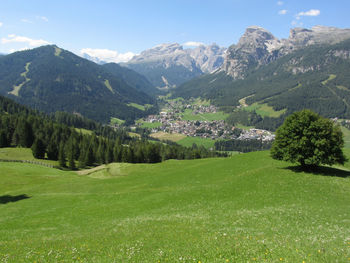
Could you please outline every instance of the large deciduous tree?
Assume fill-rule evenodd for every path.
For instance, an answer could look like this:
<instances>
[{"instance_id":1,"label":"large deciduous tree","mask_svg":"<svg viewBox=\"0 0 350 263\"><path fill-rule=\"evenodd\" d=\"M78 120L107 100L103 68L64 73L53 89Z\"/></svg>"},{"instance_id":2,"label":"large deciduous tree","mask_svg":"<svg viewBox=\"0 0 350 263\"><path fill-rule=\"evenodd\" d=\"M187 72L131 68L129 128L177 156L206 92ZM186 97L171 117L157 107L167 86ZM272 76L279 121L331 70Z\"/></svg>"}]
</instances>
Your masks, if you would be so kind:
<instances>
[{"instance_id":1,"label":"large deciduous tree","mask_svg":"<svg viewBox=\"0 0 350 263\"><path fill-rule=\"evenodd\" d=\"M309 110L302 110L291 115L284 121L283 125L278 128L276 132L276 137L271 149L271 156L275 159L289 161L295 163L299 163L303 169L308 169L322 164L331 165L338 163L343 165L346 160L342 150L344 144L343 135L339 126L333 124L331 120L324 118Z\"/></svg>"}]
</instances>

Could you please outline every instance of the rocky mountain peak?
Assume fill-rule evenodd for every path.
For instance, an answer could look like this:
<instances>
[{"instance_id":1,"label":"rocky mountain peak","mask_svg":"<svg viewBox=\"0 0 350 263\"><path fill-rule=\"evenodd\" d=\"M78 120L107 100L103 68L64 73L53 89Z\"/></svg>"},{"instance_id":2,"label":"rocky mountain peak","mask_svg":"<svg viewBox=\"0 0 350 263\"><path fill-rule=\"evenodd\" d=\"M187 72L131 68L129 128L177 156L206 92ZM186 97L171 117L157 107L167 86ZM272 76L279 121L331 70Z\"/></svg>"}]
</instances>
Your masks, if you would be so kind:
<instances>
[{"instance_id":1,"label":"rocky mountain peak","mask_svg":"<svg viewBox=\"0 0 350 263\"><path fill-rule=\"evenodd\" d=\"M161 87L171 87L176 86L194 77L217 69L223 64L225 49L215 44L209 45L201 45L195 48L184 49L183 46L177 43L169 43L167 44L161 44L144 51L139 55L135 56L128 62L124 64L126 66L146 76L154 86Z\"/></svg>"},{"instance_id":2,"label":"rocky mountain peak","mask_svg":"<svg viewBox=\"0 0 350 263\"><path fill-rule=\"evenodd\" d=\"M161 44L154 47L150 49L144 51L139 55L133 57L129 62L130 63L148 62L153 61L163 61L164 59L168 60L168 58L174 55L184 54L183 48L180 44L176 43L169 43L165 44Z\"/></svg>"},{"instance_id":3,"label":"rocky mountain peak","mask_svg":"<svg viewBox=\"0 0 350 263\"><path fill-rule=\"evenodd\" d=\"M294 28L290 30L289 38L280 40L273 36L270 32L263 28L258 26L249 26L236 45L232 45L228 50L223 64L221 70L236 79L240 79L244 78L249 69L253 69L266 64L294 51L311 45L320 44L334 44L350 38L350 29L341 29L333 27L321 26L315 26L310 29L302 28Z\"/></svg>"},{"instance_id":4,"label":"rocky mountain peak","mask_svg":"<svg viewBox=\"0 0 350 263\"><path fill-rule=\"evenodd\" d=\"M148 53L146 52L157 54L163 54L172 53L178 51L182 51L183 49L183 48L180 44L176 43L167 43L165 44L161 44L154 47L141 53Z\"/></svg>"},{"instance_id":5,"label":"rocky mountain peak","mask_svg":"<svg viewBox=\"0 0 350 263\"><path fill-rule=\"evenodd\" d=\"M206 73L211 72L219 68L222 64L224 60L224 56L226 49L220 47L216 44L214 43L210 45L201 45L196 48L192 49L187 49L188 54L195 60L197 65L202 71Z\"/></svg>"},{"instance_id":6,"label":"rocky mountain peak","mask_svg":"<svg viewBox=\"0 0 350 263\"><path fill-rule=\"evenodd\" d=\"M271 33L265 29L261 27L257 26L249 26L246 30L240 39L237 45L233 45L228 49L227 54L221 69L231 76L236 79L240 79L244 78L246 73L249 68L258 66L262 64L266 64L270 62L274 57L280 48L282 43Z\"/></svg>"},{"instance_id":7,"label":"rocky mountain peak","mask_svg":"<svg viewBox=\"0 0 350 263\"><path fill-rule=\"evenodd\" d=\"M240 39L236 47L253 46L263 46L266 41L276 40L276 38L270 32L263 28L258 26L252 26L248 27L243 35Z\"/></svg>"}]
</instances>

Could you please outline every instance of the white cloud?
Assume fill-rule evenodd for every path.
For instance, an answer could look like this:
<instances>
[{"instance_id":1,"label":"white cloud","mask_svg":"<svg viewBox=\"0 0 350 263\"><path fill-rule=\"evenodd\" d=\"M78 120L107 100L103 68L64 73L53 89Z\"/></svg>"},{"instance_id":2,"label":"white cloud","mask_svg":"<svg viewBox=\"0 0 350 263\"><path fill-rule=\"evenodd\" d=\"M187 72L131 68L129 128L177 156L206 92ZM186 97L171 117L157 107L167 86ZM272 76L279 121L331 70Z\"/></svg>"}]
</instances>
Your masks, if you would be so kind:
<instances>
[{"instance_id":1,"label":"white cloud","mask_svg":"<svg viewBox=\"0 0 350 263\"><path fill-rule=\"evenodd\" d=\"M0 27L4 25L2 24L4 23L0 22Z\"/></svg>"},{"instance_id":2,"label":"white cloud","mask_svg":"<svg viewBox=\"0 0 350 263\"><path fill-rule=\"evenodd\" d=\"M96 49L88 48L84 48L80 50L81 55L82 54L86 54L93 58L96 58L101 61L108 62L116 62L114 63L126 62L132 59L136 54L132 53L133 52L122 53L118 53L117 51L105 49Z\"/></svg>"},{"instance_id":3,"label":"white cloud","mask_svg":"<svg viewBox=\"0 0 350 263\"><path fill-rule=\"evenodd\" d=\"M49 21L47 17L43 16L37 16L35 17L39 20L42 20L46 22L48 22Z\"/></svg>"},{"instance_id":4,"label":"white cloud","mask_svg":"<svg viewBox=\"0 0 350 263\"><path fill-rule=\"evenodd\" d=\"M278 1L277 4L278 5L280 6L284 4L284 2L282 1Z\"/></svg>"},{"instance_id":5,"label":"white cloud","mask_svg":"<svg viewBox=\"0 0 350 263\"><path fill-rule=\"evenodd\" d=\"M316 9L311 9L311 10L304 12L300 12L296 15L296 19L298 19L298 20L303 16L319 16L320 14L320 10Z\"/></svg>"},{"instance_id":6,"label":"white cloud","mask_svg":"<svg viewBox=\"0 0 350 263\"><path fill-rule=\"evenodd\" d=\"M197 47L205 45L205 44L201 42L189 41L183 44L184 46Z\"/></svg>"},{"instance_id":7,"label":"white cloud","mask_svg":"<svg viewBox=\"0 0 350 263\"><path fill-rule=\"evenodd\" d=\"M283 15L287 14L288 11L284 9L282 11L281 9L278 13L279 15Z\"/></svg>"},{"instance_id":8,"label":"white cloud","mask_svg":"<svg viewBox=\"0 0 350 263\"><path fill-rule=\"evenodd\" d=\"M21 19L21 22L26 23L32 24L34 23L30 20L23 18L25 19Z\"/></svg>"},{"instance_id":9,"label":"white cloud","mask_svg":"<svg viewBox=\"0 0 350 263\"><path fill-rule=\"evenodd\" d=\"M13 34L9 35L8 34L8 38L2 38L1 41L2 44L15 43L26 43L30 46L32 47L36 47L49 44L51 43L47 41L42 39L38 39L38 40L22 36L17 36Z\"/></svg>"}]
</instances>

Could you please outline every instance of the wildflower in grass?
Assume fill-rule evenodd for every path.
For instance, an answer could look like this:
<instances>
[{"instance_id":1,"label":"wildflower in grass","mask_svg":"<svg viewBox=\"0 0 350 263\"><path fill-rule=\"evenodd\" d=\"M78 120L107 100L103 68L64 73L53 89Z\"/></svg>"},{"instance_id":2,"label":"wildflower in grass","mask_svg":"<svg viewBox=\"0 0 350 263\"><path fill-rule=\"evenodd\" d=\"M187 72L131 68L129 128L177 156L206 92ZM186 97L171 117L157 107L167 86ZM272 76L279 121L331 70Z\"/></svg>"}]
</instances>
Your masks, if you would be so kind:
<instances>
[{"instance_id":1,"label":"wildflower in grass","mask_svg":"<svg viewBox=\"0 0 350 263\"><path fill-rule=\"evenodd\" d=\"M282 261L283 261L283 260L282 256L279 260Z\"/></svg>"}]
</instances>

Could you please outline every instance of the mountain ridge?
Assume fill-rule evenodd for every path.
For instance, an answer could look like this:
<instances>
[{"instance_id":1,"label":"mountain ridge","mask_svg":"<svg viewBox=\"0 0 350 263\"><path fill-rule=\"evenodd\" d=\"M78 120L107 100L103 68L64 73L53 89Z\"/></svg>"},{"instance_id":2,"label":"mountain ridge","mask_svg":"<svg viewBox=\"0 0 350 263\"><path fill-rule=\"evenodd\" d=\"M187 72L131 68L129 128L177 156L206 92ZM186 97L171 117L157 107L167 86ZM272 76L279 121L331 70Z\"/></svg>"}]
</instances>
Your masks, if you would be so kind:
<instances>
[{"instance_id":1,"label":"mountain ridge","mask_svg":"<svg viewBox=\"0 0 350 263\"><path fill-rule=\"evenodd\" d=\"M350 79L347 73L350 66L350 38L337 44L330 44L310 45L280 57L267 64L249 68L244 78L235 78L223 70L219 70L214 73L205 75L185 83L173 91L173 97L203 97L210 100L217 106L233 108L240 106L239 101L244 98L247 104L257 103L262 104L266 103L277 111L283 109L287 110L287 114L307 107L327 117L337 117L350 118Z\"/></svg>"},{"instance_id":2,"label":"mountain ridge","mask_svg":"<svg viewBox=\"0 0 350 263\"><path fill-rule=\"evenodd\" d=\"M116 117L124 119L134 119L145 114L145 112L127 105L132 102L140 104L153 104L155 100L146 94L130 86L122 79L117 77L99 65L60 48L55 45L49 45L29 50L16 52L0 58L0 94L10 97L21 103L46 112L62 111L75 112L92 119L104 122L109 122L110 117Z\"/></svg>"},{"instance_id":3,"label":"mountain ridge","mask_svg":"<svg viewBox=\"0 0 350 263\"><path fill-rule=\"evenodd\" d=\"M235 79L244 79L246 76L249 70L255 69L262 65L266 65L275 60L281 57L291 53L299 49L314 45L331 44L336 44L350 37L350 29L341 29L333 27L319 26L315 26L310 29L302 28L294 28L290 30L290 34L288 39L278 39L270 31L258 26L249 26L239 40L237 44L234 44L229 47L223 64L220 69Z\"/></svg>"},{"instance_id":4,"label":"mountain ridge","mask_svg":"<svg viewBox=\"0 0 350 263\"><path fill-rule=\"evenodd\" d=\"M161 44L146 50L135 56L128 63L122 63L122 65L132 69L143 75L156 87L166 89L173 88L193 78L216 69L223 63L223 55L226 50L215 44L209 45L201 45L193 49L186 49L181 45L177 43L169 43L165 44Z\"/></svg>"}]
</instances>

